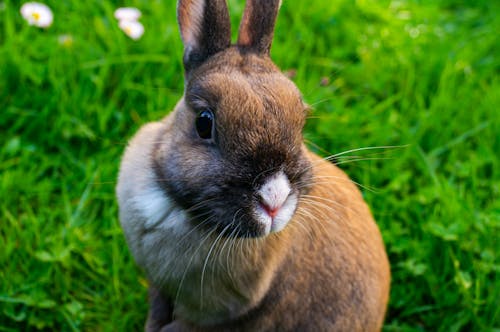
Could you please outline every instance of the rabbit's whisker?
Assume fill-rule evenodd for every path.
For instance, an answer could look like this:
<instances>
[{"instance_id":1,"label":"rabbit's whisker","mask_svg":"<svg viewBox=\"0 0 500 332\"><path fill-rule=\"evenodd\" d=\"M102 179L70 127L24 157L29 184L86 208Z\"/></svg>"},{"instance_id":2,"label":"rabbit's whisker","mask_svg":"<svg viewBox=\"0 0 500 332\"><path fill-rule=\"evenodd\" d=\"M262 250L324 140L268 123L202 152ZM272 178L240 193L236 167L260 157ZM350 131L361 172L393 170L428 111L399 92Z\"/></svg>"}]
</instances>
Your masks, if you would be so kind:
<instances>
[{"instance_id":1,"label":"rabbit's whisker","mask_svg":"<svg viewBox=\"0 0 500 332\"><path fill-rule=\"evenodd\" d=\"M328 179L333 179L341 181L348 182L352 183L364 189L374 193L378 193L376 189L368 186L362 185L361 183L351 180L350 178L337 176L316 176L315 174L309 182L301 181L297 182L297 184L298 188L302 188L311 186L315 184L331 184L332 182L333 181L328 181ZM316 180L327 179L327 181L318 181Z\"/></svg>"},{"instance_id":2,"label":"rabbit's whisker","mask_svg":"<svg viewBox=\"0 0 500 332\"><path fill-rule=\"evenodd\" d=\"M239 213L243 210L240 208L235 212L231 221L228 225L234 228L233 229L229 235L225 240L223 246L222 246L220 251L220 255L222 255L225 248L228 242L230 243L235 240L233 237L234 233L237 231L237 227L234 227L237 224L235 223L238 213ZM229 254L231 245L227 251L228 252L227 257L229 257ZM228 268L229 269L227 262L228 262L228 259L226 257L226 265Z\"/></svg>"},{"instance_id":3,"label":"rabbit's whisker","mask_svg":"<svg viewBox=\"0 0 500 332\"><path fill-rule=\"evenodd\" d=\"M344 161L334 162L335 165L340 165L345 164L362 161L379 160L391 160L395 158L388 157L384 158L378 157L380 158L362 158L346 160Z\"/></svg>"},{"instance_id":4,"label":"rabbit's whisker","mask_svg":"<svg viewBox=\"0 0 500 332\"><path fill-rule=\"evenodd\" d=\"M348 150L332 155L331 157L337 157L354 152L360 151L373 150L383 149L385 150L394 149L398 149L408 147L408 145L398 145L394 146L374 146L357 148Z\"/></svg>"},{"instance_id":5,"label":"rabbit's whisker","mask_svg":"<svg viewBox=\"0 0 500 332\"><path fill-rule=\"evenodd\" d=\"M202 270L200 281L200 309L204 308L203 307L203 286L206 269L210 256L213 250L214 249L218 242L231 225L232 224L228 224L220 233L213 242L206 256L206 258L203 265Z\"/></svg>"},{"instance_id":6,"label":"rabbit's whisker","mask_svg":"<svg viewBox=\"0 0 500 332\"><path fill-rule=\"evenodd\" d=\"M178 301L185 278L190 267L199 250L201 249L207 239L211 237L214 232L216 231L216 227L213 227L211 231L207 231L207 235L201 240L198 246L191 256L181 278L176 294L176 296L174 302L174 308L176 307L175 306Z\"/></svg>"}]
</instances>

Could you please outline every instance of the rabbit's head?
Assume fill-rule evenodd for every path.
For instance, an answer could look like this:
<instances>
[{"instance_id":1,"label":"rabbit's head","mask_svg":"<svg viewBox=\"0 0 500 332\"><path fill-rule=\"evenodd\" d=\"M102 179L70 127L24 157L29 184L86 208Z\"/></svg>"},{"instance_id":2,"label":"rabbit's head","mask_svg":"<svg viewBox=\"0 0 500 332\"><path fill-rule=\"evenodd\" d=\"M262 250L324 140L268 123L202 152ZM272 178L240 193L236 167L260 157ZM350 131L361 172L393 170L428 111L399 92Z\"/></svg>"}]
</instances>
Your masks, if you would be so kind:
<instances>
[{"instance_id":1,"label":"rabbit's head","mask_svg":"<svg viewBox=\"0 0 500 332\"><path fill-rule=\"evenodd\" d=\"M185 93L171 117L168 128L160 137L153 155L155 173L159 183L173 202L187 212L194 223L216 228L226 236L243 237L257 237L280 231L284 228L295 212L300 196L308 190L311 176L311 166L304 147L302 133L307 111L297 87L274 65L269 56L274 26L280 3L275 0L248 0L242 20L236 45L231 45L229 15L225 0L181 0L178 5L178 20L184 45Z\"/></svg>"}]
</instances>

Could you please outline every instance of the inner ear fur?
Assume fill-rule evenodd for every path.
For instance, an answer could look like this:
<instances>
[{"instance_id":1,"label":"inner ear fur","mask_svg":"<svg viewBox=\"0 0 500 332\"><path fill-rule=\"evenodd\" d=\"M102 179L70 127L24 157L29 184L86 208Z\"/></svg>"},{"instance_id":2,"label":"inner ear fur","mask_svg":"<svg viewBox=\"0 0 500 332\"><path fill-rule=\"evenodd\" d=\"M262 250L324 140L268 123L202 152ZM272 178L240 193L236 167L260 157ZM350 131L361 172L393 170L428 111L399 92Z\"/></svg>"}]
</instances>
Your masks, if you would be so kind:
<instances>
[{"instance_id":1,"label":"inner ear fur","mask_svg":"<svg viewBox=\"0 0 500 332\"><path fill-rule=\"evenodd\" d=\"M247 0L242 20L240 24L238 40L238 46L254 51L260 54L268 55L270 51L274 32L274 28L280 5L281 5L281 0Z\"/></svg>"},{"instance_id":2,"label":"inner ear fur","mask_svg":"<svg viewBox=\"0 0 500 332\"><path fill-rule=\"evenodd\" d=\"M177 16L181 35L184 45L184 54L183 61L186 74L198 66L211 56L229 47L231 43L231 35L230 20L226 0L179 0L177 7Z\"/></svg>"}]
</instances>

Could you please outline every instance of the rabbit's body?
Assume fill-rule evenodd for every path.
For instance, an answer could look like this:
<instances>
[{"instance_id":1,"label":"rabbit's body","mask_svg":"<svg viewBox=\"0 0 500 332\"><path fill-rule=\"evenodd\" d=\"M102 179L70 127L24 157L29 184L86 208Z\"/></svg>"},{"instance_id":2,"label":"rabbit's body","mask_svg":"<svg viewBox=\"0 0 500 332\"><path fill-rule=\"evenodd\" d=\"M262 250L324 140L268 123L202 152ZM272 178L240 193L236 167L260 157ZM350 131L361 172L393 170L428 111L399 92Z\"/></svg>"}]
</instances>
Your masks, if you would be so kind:
<instances>
[{"instance_id":1,"label":"rabbit's body","mask_svg":"<svg viewBox=\"0 0 500 332\"><path fill-rule=\"evenodd\" d=\"M314 178L332 178L331 182L317 181L304 201L299 204L296 215L282 231L262 239L237 239L217 238L219 234L186 226L186 220L181 208L174 208L170 200L161 191L158 180L145 170L151 169L153 151L143 147L154 147L171 124L168 118L164 122L147 124L132 140L123 161L121 176L135 181L120 181L123 186L118 191L124 193L120 200L133 202L121 216L122 223L129 223L135 227L128 239L139 265L146 267L154 284L159 282L168 294L164 300L176 308L176 313L181 320L199 321L210 326L206 328L189 329L197 331L267 331L369 331L379 329L384 315L389 286L389 270L384 248L377 228L366 205L362 202L359 191L343 172L335 166L311 154ZM161 202L157 196L165 196Z\"/></svg>"},{"instance_id":2,"label":"rabbit's body","mask_svg":"<svg viewBox=\"0 0 500 332\"><path fill-rule=\"evenodd\" d=\"M388 297L390 274L384 247L377 227L357 188L341 170L308 151L302 142L301 132L305 119L304 105L296 86L281 74L268 57L274 18L261 20L261 29L254 30L253 20L277 14L278 1L249 1L242 23L238 45L229 47L227 9L224 1L180 0L179 5L179 20L185 45L186 91L175 110L162 121L145 125L131 141L123 157L117 190L120 207L120 219L132 253L151 281L151 308L146 330L154 331L375 331L381 328Z\"/></svg>"}]
</instances>

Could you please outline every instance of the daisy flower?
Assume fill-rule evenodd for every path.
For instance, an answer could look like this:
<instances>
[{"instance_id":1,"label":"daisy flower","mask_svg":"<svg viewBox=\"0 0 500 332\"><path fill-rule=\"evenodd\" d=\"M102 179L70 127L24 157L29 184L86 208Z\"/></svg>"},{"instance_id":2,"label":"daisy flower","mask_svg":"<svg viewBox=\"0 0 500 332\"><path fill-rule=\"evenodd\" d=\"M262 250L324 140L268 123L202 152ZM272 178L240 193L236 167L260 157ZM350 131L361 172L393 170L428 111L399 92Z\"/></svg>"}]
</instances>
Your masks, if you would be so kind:
<instances>
[{"instance_id":1,"label":"daisy flower","mask_svg":"<svg viewBox=\"0 0 500 332\"><path fill-rule=\"evenodd\" d=\"M28 2L23 4L20 10L21 14L25 20L29 23L27 24L42 28L47 28L52 24L53 20L53 14L50 8L46 5L41 3L35 2Z\"/></svg>"},{"instance_id":2,"label":"daisy flower","mask_svg":"<svg viewBox=\"0 0 500 332\"><path fill-rule=\"evenodd\" d=\"M115 10L114 14L115 18L119 21L119 26L121 30L125 32L126 35L135 40L139 39L143 35L144 31L144 27L138 20L142 15L139 9L132 7L122 7Z\"/></svg>"},{"instance_id":3,"label":"daisy flower","mask_svg":"<svg viewBox=\"0 0 500 332\"><path fill-rule=\"evenodd\" d=\"M66 48L70 48L73 44L74 40L72 36L68 34L58 35L58 41L60 45Z\"/></svg>"},{"instance_id":4,"label":"daisy flower","mask_svg":"<svg viewBox=\"0 0 500 332\"><path fill-rule=\"evenodd\" d=\"M143 34L144 32L144 27L140 22L136 21L123 20L119 22L119 27L124 31L126 35L135 40L139 39Z\"/></svg>"}]
</instances>

